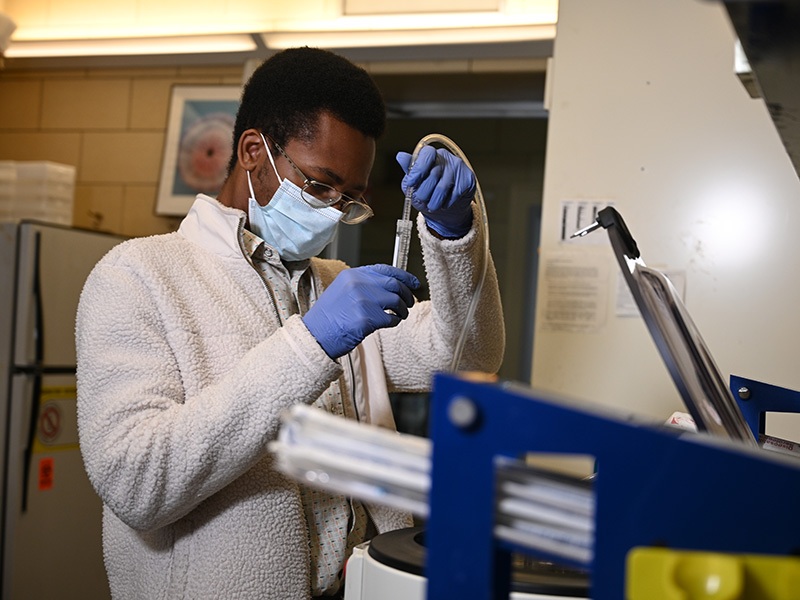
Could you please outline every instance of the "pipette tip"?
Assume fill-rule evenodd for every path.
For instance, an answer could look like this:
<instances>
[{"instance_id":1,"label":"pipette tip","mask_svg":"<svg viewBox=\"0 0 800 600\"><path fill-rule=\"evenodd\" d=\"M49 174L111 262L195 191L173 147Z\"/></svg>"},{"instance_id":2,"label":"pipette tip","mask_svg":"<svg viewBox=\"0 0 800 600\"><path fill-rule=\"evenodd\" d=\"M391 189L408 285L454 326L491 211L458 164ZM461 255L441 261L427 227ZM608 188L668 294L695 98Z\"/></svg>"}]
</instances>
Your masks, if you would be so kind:
<instances>
[{"instance_id":1,"label":"pipette tip","mask_svg":"<svg viewBox=\"0 0 800 600\"><path fill-rule=\"evenodd\" d=\"M600 227L602 226L599 222L595 221L595 222L588 226L572 234L569 239L572 239L578 237L582 237L590 233Z\"/></svg>"}]
</instances>

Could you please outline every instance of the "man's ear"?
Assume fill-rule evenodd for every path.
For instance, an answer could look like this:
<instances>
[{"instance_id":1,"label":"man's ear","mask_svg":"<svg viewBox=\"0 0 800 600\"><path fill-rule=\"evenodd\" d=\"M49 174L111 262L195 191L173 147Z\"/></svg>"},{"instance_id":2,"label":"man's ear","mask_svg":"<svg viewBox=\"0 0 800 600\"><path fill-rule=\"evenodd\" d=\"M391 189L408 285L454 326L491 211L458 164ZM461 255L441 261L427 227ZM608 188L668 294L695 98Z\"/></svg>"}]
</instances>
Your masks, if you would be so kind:
<instances>
[{"instance_id":1,"label":"man's ear","mask_svg":"<svg viewBox=\"0 0 800 600\"><path fill-rule=\"evenodd\" d=\"M237 156L238 162L246 171L252 171L265 158L267 150L264 145L264 141L257 129L248 129L241 134L237 146Z\"/></svg>"}]
</instances>

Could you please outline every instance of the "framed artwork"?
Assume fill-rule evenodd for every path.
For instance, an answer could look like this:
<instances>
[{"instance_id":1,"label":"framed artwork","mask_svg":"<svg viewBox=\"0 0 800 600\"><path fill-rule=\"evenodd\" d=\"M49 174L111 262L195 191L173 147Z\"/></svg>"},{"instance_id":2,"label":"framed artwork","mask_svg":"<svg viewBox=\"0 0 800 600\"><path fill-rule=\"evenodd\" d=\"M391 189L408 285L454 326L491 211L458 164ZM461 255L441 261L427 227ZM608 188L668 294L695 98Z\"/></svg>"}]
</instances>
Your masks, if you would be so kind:
<instances>
[{"instance_id":1,"label":"framed artwork","mask_svg":"<svg viewBox=\"0 0 800 600\"><path fill-rule=\"evenodd\" d=\"M219 192L227 174L227 167L232 151L233 130L241 92L241 86L195 86L175 85L172 90L165 144L155 210L156 214L168 216L182 216L187 213L198 193L203 193L214 196Z\"/></svg>"}]
</instances>

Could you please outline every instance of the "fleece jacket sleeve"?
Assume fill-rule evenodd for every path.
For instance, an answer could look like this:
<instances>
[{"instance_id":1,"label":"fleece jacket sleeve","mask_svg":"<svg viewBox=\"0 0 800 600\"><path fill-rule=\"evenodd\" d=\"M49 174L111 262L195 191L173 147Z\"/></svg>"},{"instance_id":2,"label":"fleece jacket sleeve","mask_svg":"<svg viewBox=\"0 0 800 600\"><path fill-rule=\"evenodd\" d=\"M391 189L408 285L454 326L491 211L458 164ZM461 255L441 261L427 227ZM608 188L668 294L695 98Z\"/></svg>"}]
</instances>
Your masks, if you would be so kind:
<instances>
[{"instance_id":1,"label":"fleece jacket sleeve","mask_svg":"<svg viewBox=\"0 0 800 600\"><path fill-rule=\"evenodd\" d=\"M298 402L313 402L341 372L339 365L327 357L298 317L294 317L240 355L232 344L225 372L212 380L187 385L176 354L193 352L192 359L202 361L205 352L227 352L223 343L204 345L202 339L194 340L190 325L182 327L185 343L175 345L175 333L165 322L157 294L127 264L106 257L91 274L82 293L76 324L78 367L78 417L81 448L89 478L106 505L128 526L141 530L154 529L179 519L205 499L241 475L267 455L267 443L277 435L281 411ZM217 363L227 359L215 356Z\"/></svg>"},{"instance_id":2,"label":"fleece jacket sleeve","mask_svg":"<svg viewBox=\"0 0 800 600\"><path fill-rule=\"evenodd\" d=\"M496 273L490 253L486 265L486 273L476 310L467 324L468 309L478 284L484 264L484 236L476 212L471 231L462 238L454 240L440 240L429 232L422 215L418 216L417 227L421 241L424 261L430 292L430 300L416 303L412 308L408 318L395 328L380 331L385 368L390 388L399 391L419 391L429 389L433 372L450 370L460 336L466 323L468 328L458 370L477 370L491 373L496 372L502 362L505 344L504 321Z\"/></svg>"}]
</instances>

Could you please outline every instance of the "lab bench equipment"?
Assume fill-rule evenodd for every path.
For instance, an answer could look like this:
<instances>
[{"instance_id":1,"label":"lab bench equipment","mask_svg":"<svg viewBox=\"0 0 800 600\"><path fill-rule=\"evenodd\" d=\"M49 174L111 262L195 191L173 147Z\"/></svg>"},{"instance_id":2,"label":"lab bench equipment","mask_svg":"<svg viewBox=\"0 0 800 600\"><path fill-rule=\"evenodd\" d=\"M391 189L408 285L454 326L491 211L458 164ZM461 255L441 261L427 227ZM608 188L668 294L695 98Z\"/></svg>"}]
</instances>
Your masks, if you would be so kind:
<instances>
[{"instance_id":1,"label":"lab bench equipment","mask_svg":"<svg viewBox=\"0 0 800 600\"><path fill-rule=\"evenodd\" d=\"M593 551L588 564L537 551L538 558L589 567L591 599L596 600L693 598L689 595L642 595L641 584L647 572L673 573L676 564L690 564L698 577L739 577L745 586L753 559L767 569L766 580L797 581L800 576L800 507L800 460L706 432L687 432L594 405L554 396L516 384L479 382L451 374L435 375L432 398L431 437L433 444L429 516L426 535L427 555L427 600L471 599L495 600L508 598L512 553L532 554L530 548L497 537L496 515L498 463L536 453L593 456L598 467L593 483L595 498ZM792 597L779 592L762 598L781 599ZM727 571L708 570L724 561Z\"/></svg>"}]
</instances>

